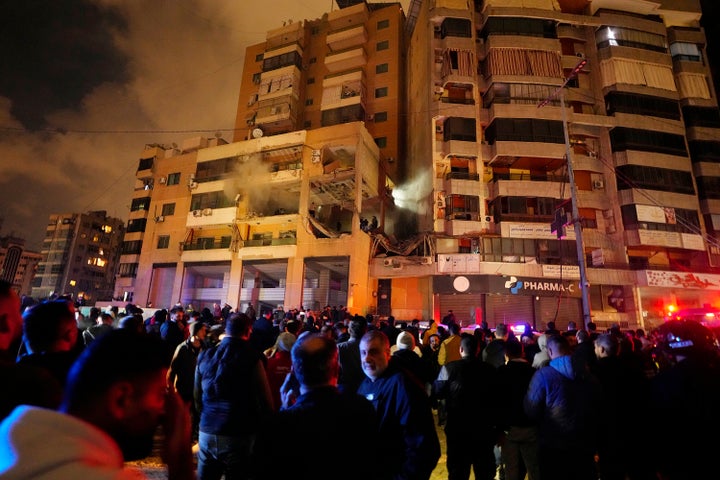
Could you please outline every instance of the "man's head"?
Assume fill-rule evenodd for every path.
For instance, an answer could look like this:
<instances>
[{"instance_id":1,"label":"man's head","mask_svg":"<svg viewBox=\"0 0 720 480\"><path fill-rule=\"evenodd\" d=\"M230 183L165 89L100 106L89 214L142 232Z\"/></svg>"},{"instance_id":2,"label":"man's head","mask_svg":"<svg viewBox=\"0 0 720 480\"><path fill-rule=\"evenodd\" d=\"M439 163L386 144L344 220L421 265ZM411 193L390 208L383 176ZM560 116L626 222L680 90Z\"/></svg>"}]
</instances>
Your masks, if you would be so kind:
<instances>
[{"instance_id":1,"label":"man's head","mask_svg":"<svg viewBox=\"0 0 720 480\"><path fill-rule=\"evenodd\" d=\"M169 311L171 320L178 322L183 322L185 315L185 313L183 307L177 306L175 306Z\"/></svg>"},{"instance_id":2,"label":"man's head","mask_svg":"<svg viewBox=\"0 0 720 480\"><path fill-rule=\"evenodd\" d=\"M552 334L547 339L547 352L551 361L562 356L568 355L571 353L570 346L568 339L564 336L556 334Z\"/></svg>"},{"instance_id":3,"label":"man's head","mask_svg":"<svg viewBox=\"0 0 720 480\"><path fill-rule=\"evenodd\" d=\"M438 350L440 347L441 342L440 339L439 335L435 334L431 334L428 339L428 342L430 346L433 350Z\"/></svg>"},{"instance_id":4,"label":"man's head","mask_svg":"<svg viewBox=\"0 0 720 480\"><path fill-rule=\"evenodd\" d=\"M594 342L594 350L597 358L611 357L617 355L619 347L619 343L616 336L607 333L599 335Z\"/></svg>"},{"instance_id":5,"label":"man's head","mask_svg":"<svg viewBox=\"0 0 720 480\"><path fill-rule=\"evenodd\" d=\"M113 316L106 312L101 312L103 313L100 313L96 320L97 325L105 324L112 325L114 321Z\"/></svg>"},{"instance_id":6,"label":"man's head","mask_svg":"<svg viewBox=\"0 0 720 480\"><path fill-rule=\"evenodd\" d=\"M504 352L505 350L505 355L506 361L514 359L518 359L523 357L523 344L519 340L515 339L511 339L506 342Z\"/></svg>"},{"instance_id":7,"label":"man's head","mask_svg":"<svg viewBox=\"0 0 720 480\"><path fill-rule=\"evenodd\" d=\"M30 353L40 353L69 351L75 346L78 332L75 317L74 309L71 303L64 300L54 300L40 303L25 311L23 315L23 334L25 343Z\"/></svg>"},{"instance_id":8,"label":"man's head","mask_svg":"<svg viewBox=\"0 0 720 480\"><path fill-rule=\"evenodd\" d=\"M367 331L367 323L366 319L358 315L350 322L350 325L348 331L352 338L360 339Z\"/></svg>"},{"instance_id":9,"label":"man's head","mask_svg":"<svg viewBox=\"0 0 720 480\"><path fill-rule=\"evenodd\" d=\"M577 330L577 325L575 321L570 320L568 323L567 330L570 331Z\"/></svg>"},{"instance_id":10,"label":"man's head","mask_svg":"<svg viewBox=\"0 0 720 480\"><path fill-rule=\"evenodd\" d=\"M239 338L244 338L249 336L252 329L253 320L247 315L243 313L238 313L230 316L226 321L225 330L226 335Z\"/></svg>"},{"instance_id":11,"label":"man's head","mask_svg":"<svg viewBox=\"0 0 720 480\"><path fill-rule=\"evenodd\" d=\"M415 340L412 334L406 331L403 331L398 334L396 341L396 345L398 350L410 350L412 351L415 347Z\"/></svg>"},{"instance_id":12,"label":"man's head","mask_svg":"<svg viewBox=\"0 0 720 480\"><path fill-rule=\"evenodd\" d=\"M5 281L0 281L0 352L7 351L22 334L22 325L23 321L20 311L21 305L21 301L9 282Z\"/></svg>"},{"instance_id":13,"label":"man's head","mask_svg":"<svg viewBox=\"0 0 720 480\"><path fill-rule=\"evenodd\" d=\"M60 410L84 420L103 430L117 442L126 461L147 457L152 451L155 432L165 412L167 367L165 349L161 340L155 336L141 335L129 330L119 329L107 333L91 343L83 352L70 370L64 395Z\"/></svg>"},{"instance_id":14,"label":"man's head","mask_svg":"<svg viewBox=\"0 0 720 480\"><path fill-rule=\"evenodd\" d=\"M477 339L474 335L468 334L464 334L461 336L460 349L460 353L463 358L473 358L477 356L478 350L478 343Z\"/></svg>"},{"instance_id":15,"label":"man's head","mask_svg":"<svg viewBox=\"0 0 720 480\"><path fill-rule=\"evenodd\" d=\"M448 326L448 330L451 336L452 335L459 335L461 331L461 328L459 324L455 323L450 323Z\"/></svg>"},{"instance_id":16,"label":"man's head","mask_svg":"<svg viewBox=\"0 0 720 480\"><path fill-rule=\"evenodd\" d=\"M190 335L193 340L197 340L201 342L205 340L207 332L207 327L205 323L198 321L191 323L189 327Z\"/></svg>"},{"instance_id":17,"label":"man's head","mask_svg":"<svg viewBox=\"0 0 720 480\"><path fill-rule=\"evenodd\" d=\"M391 354L390 349L390 344L387 336L381 330L371 330L364 335L360 342L360 349L361 365L364 372L370 379L374 381L384 373L388 366Z\"/></svg>"},{"instance_id":18,"label":"man's head","mask_svg":"<svg viewBox=\"0 0 720 480\"><path fill-rule=\"evenodd\" d=\"M508 336L508 330L507 326L503 323L501 323L496 325L495 336L496 339L505 340L507 340Z\"/></svg>"},{"instance_id":19,"label":"man's head","mask_svg":"<svg viewBox=\"0 0 720 480\"><path fill-rule=\"evenodd\" d=\"M337 385L338 368L338 353L335 341L321 334L307 334L294 343L291 351L293 371L301 386L301 392L320 386Z\"/></svg>"}]
</instances>

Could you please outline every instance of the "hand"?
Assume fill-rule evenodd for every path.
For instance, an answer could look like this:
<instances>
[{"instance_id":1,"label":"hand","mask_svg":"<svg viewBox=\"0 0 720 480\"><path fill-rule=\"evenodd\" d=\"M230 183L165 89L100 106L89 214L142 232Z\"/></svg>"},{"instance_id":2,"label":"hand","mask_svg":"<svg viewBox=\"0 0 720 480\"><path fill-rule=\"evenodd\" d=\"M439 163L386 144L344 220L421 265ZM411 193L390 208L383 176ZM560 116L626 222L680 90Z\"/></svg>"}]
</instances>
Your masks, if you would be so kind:
<instances>
[{"instance_id":1,"label":"hand","mask_svg":"<svg viewBox=\"0 0 720 480\"><path fill-rule=\"evenodd\" d=\"M299 395L299 387L298 382L292 371L286 375L284 382L280 388L281 403L282 402L281 408L288 408L294 404L296 400Z\"/></svg>"}]
</instances>

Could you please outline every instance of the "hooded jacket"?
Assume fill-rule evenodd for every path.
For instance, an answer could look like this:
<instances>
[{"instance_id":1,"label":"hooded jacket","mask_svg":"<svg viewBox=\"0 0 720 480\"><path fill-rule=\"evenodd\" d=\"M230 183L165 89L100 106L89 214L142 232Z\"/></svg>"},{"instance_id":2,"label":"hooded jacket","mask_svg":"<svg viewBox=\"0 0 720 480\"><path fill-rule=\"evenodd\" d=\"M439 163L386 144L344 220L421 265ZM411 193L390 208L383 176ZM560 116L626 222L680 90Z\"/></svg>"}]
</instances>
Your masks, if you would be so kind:
<instances>
[{"instance_id":1,"label":"hooded jacket","mask_svg":"<svg viewBox=\"0 0 720 480\"><path fill-rule=\"evenodd\" d=\"M19 406L0 425L0 478L7 480L32 479L37 480L73 480L82 479L105 480L136 480L147 478L141 471L124 467L124 460L119 447L111 437L96 427L73 416L51 410L27 406Z\"/></svg>"},{"instance_id":2,"label":"hooded jacket","mask_svg":"<svg viewBox=\"0 0 720 480\"><path fill-rule=\"evenodd\" d=\"M571 356L567 355L552 359L549 364L535 372L530 382L524 402L525 411L531 419L538 421L540 444L557 449L576 450L595 449L596 422L600 395L600 385L594 377L587 375L576 375Z\"/></svg>"}]
</instances>

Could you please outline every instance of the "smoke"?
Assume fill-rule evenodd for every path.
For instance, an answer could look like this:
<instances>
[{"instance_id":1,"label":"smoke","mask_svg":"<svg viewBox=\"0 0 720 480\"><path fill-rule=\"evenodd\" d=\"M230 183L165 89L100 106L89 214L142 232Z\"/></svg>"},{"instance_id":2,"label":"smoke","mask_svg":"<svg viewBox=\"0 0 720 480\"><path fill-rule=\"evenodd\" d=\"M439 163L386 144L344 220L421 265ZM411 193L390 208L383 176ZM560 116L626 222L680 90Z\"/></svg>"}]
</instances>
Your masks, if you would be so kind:
<instances>
[{"instance_id":1,"label":"smoke","mask_svg":"<svg viewBox=\"0 0 720 480\"><path fill-rule=\"evenodd\" d=\"M300 171L298 169L297 185L294 189L286 183L273 183L273 164L263 161L261 152L241 156L236 168L235 174L237 179L229 191L225 191L228 198L233 198L236 193L240 193L246 201L247 215L267 216L286 213L297 213L297 208L299 196Z\"/></svg>"},{"instance_id":2,"label":"smoke","mask_svg":"<svg viewBox=\"0 0 720 480\"><path fill-rule=\"evenodd\" d=\"M392 192L393 199L398 207L409 210L419 215L426 215L430 210L430 203L427 198L431 195L432 189L432 172L426 169L414 178L407 182L394 188Z\"/></svg>"}]
</instances>

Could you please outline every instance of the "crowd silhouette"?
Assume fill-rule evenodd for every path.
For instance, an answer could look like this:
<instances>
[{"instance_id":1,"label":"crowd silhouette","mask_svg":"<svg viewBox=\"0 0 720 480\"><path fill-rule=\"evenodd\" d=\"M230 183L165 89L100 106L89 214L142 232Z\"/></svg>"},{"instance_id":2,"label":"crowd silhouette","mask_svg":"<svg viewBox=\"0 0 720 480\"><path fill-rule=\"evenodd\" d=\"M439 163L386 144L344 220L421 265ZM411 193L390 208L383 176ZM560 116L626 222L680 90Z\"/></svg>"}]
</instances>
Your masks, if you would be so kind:
<instances>
[{"instance_id":1,"label":"crowd silhouette","mask_svg":"<svg viewBox=\"0 0 720 480\"><path fill-rule=\"evenodd\" d=\"M139 478L128 461L148 455L159 437L169 478L211 480L288 478L429 479L444 453L449 479L479 479L523 480L680 480L713 477L714 443L703 440L720 426L715 406L720 398L720 357L714 331L694 321L672 320L649 332L612 327L600 332L594 324L579 329L573 321L561 333L550 320L540 333L527 324L520 335L504 324L463 329L451 311L440 324L352 314L342 306L319 309L235 309L217 304L196 311L191 305L173 305L149 315L133 304L101 310L94 307L83 317L70 299L59 298L25 306L6 282L0 282L0 374L4 387L0 396L0 478ZM437 427L444 429L445 452L441 452Z\"/></svg>"}]
</instances>

